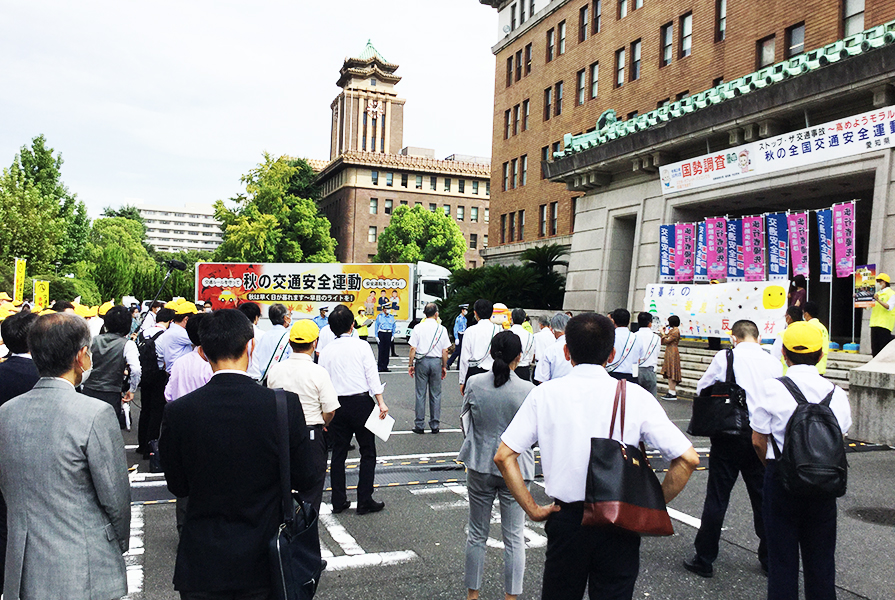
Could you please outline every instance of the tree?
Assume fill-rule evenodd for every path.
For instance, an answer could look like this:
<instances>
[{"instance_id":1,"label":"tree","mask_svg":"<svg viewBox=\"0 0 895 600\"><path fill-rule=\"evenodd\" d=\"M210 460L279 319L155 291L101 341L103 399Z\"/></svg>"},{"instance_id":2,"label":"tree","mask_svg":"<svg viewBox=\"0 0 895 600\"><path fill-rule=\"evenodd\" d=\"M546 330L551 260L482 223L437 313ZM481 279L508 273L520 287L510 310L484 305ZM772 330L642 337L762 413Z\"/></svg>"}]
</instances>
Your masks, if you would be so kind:
<instances>
[{"instance_id":1,"label":"tree","mask_svg":"<svg viewBox=\"0 0 895 600\"><path fill-rule=\"evenodd\" d=\"M223 241L215 253L215 260L249 262L336 262L334 250L337 242L330 236L330 221L319 212L316 202L317 191L313 183L313 169L302 159L275 158L265 152L263 162L240 179L246 185L246 192L229 200L237 205L231 209L221 200L215 201L215 216L223 225Z\"/></svg>"},{"instance_id":2,"label":"tree","mask_svg":"<svg viewBox=\"0 0 895 600\"><path fill-rule=\"evenodd\" d=\"M126 251L120 246L116 244L108 244L103 246L94 264L92 279L96 286L103 301L114 299L119 299L131 292L135 267Z\"/></svg>"},{"instance_id":3,"label":"tree","mask_svg":"<svg viewBox=\"0 0 895 600\"><path fill-rule=\"evenodd\" d=\"M541 275L546 275L554 271L557 266L563 266L568 267L568 261L560 260L563 256L568 255L568 250L559 244L547 244L549 245L536 246L528 248L521 253L520 258L526 266L533 268Z\"/></svg>"},{"instance_id":4,"label":"tree","mask_svg":"<svg viewBox=\"0 0 895 600\"><path fill-rule=\"evenodd\" d=\"M462 269L464 265L464 256L467 249L466 241L459 227L450 217L439 211L429 211L420 206L410 208L404 204L394 210L389 224L379 236L377 250L372 262L408 262L413 263L421 261L431 262L452 270Z\"/></svg>"}]
</instances>

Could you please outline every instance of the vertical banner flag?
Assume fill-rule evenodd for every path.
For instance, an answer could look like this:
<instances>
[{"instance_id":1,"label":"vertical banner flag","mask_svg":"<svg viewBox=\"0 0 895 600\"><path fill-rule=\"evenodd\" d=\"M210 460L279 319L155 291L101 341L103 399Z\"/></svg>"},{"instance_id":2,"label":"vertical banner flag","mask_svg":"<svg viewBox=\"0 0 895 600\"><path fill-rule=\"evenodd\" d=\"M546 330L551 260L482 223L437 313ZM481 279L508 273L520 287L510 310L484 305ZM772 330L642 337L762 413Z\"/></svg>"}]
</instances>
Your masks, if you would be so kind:
<instances>
[{"instance_id":1,"label":"vertical banner flag","mask_svg":"<svg viewBox=\"0 0 895 600\"><path fill-rule=\"evenodd\" d=\"M677 224L675 227L675 281L692 281L695 273L695 226L692 222L687 224Z\"/></svg>"},{"instance_id":2,"label":"vertical banner flag","mask_svg":"<svg viewBox=\"0 0 895 600\"><path fill-rule=\"evenodd\" d=\"M788 230L785 212L766 215L767 226L768 260L768 268L769 280L788 280Z\"/></svg>"},{"instance_id":3,"label":"vertical banner flag","mask_svg":"<svg viewBox=\"0 0 895 600\"><path fill-rule=\"evenodd\" d=\"M675 225L659 225L660 254L660 282L670 282L674 281L675 270L674 257L675 231Z\"/></svg>"},{"instance_id":4,"label":"vertical banner flag","mask_svg":"<svg viewBox=\"0 0 895 600\"><path fill-rule=\"evenodd\" d=\"M833 211L834 245L835 255L836 277L840 278L851 276L854 271L855 262L854 243L854 225L855 203L851 202L834 206Z\"/></svg>"},{"instance_id":5,"label":"vertical banner flag","mask_svg":"<svg viewBox=\"0 0 895 600\"><path fill-rule=\"evenodd\" d=\"M798 275L809 276L808 233L808 227L807 212L789 214L787 217L790 237L790 249L792 260L792 275Z\"/></svg>"},{"instance_id":6,"label":"vertical banner flag","mask_svg":"<svg viewBox=\"0 0 895 600\"><path fill-rule=\"evenodd\" d=\"M854 292L854 308L872 308L875 304L874 296L876 292L876 264L857 266L855 271Z\"/></svg>"},{"instance_id":7,"label":"vertical banner flag","mask_svg":"<svg viewBox=\"0 0 895 600\"><path fill-rule=\"evenodd\" d=\"M832 211L830 208L816 211L818 231L820 259L820 282L829 284L832 280L833 264Z\"/></svg>"},{"instance_id":8,"label":"vertical banner flag","mask_svg":"<svg viewBox=\"0 0 895 600\"><path fill-rule=\"evenodd\" d=\"M33 298L35 306L45 308L49 307L49 281L34 280L33 285Z\"/></svg>"},{"instance_id":9,"label":"vertical banner flag","mask_svg":"<svg viewBox=\"0 0 895 600\"><path fill-rule=\"evenodd\" d=\"M727 275L727 219L723 218L711 218L705 220L706 236L706 254L707 276L709 280L721 280L726 279Z\"/></svg>"},{"instance_id":10,"label":"vertical banner flag","mask_svg":"<svg viewBox=\"0 0 895 600\"><path fill-rule=\"evenodd\" d=\"M705 222L699 222L697 225L696 260L694 282L704 282L708 281L707 276L707 262L706 239L706 226Z\"/></svg>"},{"instance_id":11,"label":"vertical banner flag","mask_svg":"<svg viewBox=\"0 0 895 600\"><path fill-rule=\"evenodd\" d=\"M15 258L14 281L13 300L16 302L23 302L24 296L24 287L26 271L26 259Z\"/></svg>"},{"instance_id":12,"label":"vertical banner flag","mask_svg":"<svg viewBox=\"0 0 895 600\"><path fill-rule=\"evenodd\" d=\"M763 250L764 246L763 231L763 217L759 216L743 217L743 248L745 272L745 281L765 281L764 255Z\"/></svg>"},{"instance_id":13,"label":"vertical banner flag","mask_svg":"<svg viewBox=\"0 0 895 600\"><path fill-rule=\"evenodd\" d=\"M742 238L743 240L742 219L731 219L727 221L727 281L731 282L744 281L744 262Z\"/></svg>"}]
</instances>

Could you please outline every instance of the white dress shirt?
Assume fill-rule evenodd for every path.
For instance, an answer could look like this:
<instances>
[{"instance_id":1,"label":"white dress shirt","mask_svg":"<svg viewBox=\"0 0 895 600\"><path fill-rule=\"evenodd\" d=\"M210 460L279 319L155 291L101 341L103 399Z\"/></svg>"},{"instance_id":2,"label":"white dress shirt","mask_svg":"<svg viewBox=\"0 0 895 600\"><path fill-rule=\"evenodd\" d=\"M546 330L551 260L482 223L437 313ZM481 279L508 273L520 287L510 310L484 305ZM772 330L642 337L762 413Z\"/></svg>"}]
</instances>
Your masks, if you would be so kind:
<instances>
[{"instance_id":1,"label":"white dress shirt","mask_svg":"<svg viewBox=\"0 0 895 600\"><path fill-rule=\"evenodd\" d=\"M530 366L533 360L535 352L535 336L526 330L522 325L515 324L509 329L519 337L522 344L522 352L520 361L518 365L520 367Z\"/></svg>"},{"instance_id":2,"label":"white dress shirt","mask_svg":"<svg viewBox=\"0 0 895 600\"><path fill-rule=\"evenodd\" d=\"M544 327L534 334L534 343L535 359L540 361L544 356L547 349L555 343L556 339L552 331L548 327Z\"/></svg>"},{"instance_id":3,"label":"white dress shirt","mask_svg":"<svg viewBox=\"0 0 895 600\"><path fill-rule=\"evenodd\" d=\"M156 313L150 310L147 313L141 325L140 330L141 332L150 329L156 325Z\"/></svg>"},{"instance_id":4,"label":"white dress shirt","mask_svg":"<svg viewBox=\"0 0 895 600\"><path fill-rule=\"evenodd\" d=\"M269 388L281 388L295 393L299 396L307 425L325 425L323 413L333 412L340 407L335 389L328 373L322 366L314 363L310 355L300 352L293 354L288 360L272 365L268 374L267 384Z\"/></svg>"},{"instance_id":5,"label":"white dress shirt","mask_svg":"<svg viewBox=\"0 0 895 600\"><path fill-rule=\"evenodd\" d=\"M88 324L90 332L91 339L97 337L101 332L104 324L104 320L99 316L95 316L88 320Z\"/></svg>"},{"instance_id":6,"label":"white dress shirt","mask_svg":"<svg viewBox=\"0 0 895 600\"><path fill-rule=\"evenodd\" d=\"M376 362L370 344L346 333L329 344L319 356L319 365L325 369L328 373L338 396L347 396L368 393L374 396L383 392L385 386L380 379Z\"/></svg>"},{"instance_id":7,"label":"white dress shirt","mask_svg":"<svg viewBox=\"0 0 895 600\"><path fill-rule=\"evenodd\" d=\"M250 377L257 380L261 380L270 365L289 358L292 352L288 342L288 330L282 325L275 325L266 332L256 344L250 366L247 372Z\"/></svg>"},{"instance_id":8,"label":"white dress shirt","mask_svg":"<svg viewBox=\"0 0 895 600\"><path fill-rule=\"evenodd\" d=\"M323 348L336 339L336 335L332 332L331 328L328 324L319 330L316 352L319 355ZM356 328L352 328L351 337L359 338Z\"/></svg>"},{"instance_id":9,"label":"white dress shirt","mask_svg":"<svg viewBox=\"0 0 895 600\"><path fill-rule=\"evenodd\" d=\"M442 358L443 351L450 347L450 340L446 328L438 323L439 322L434 317L427 318L413 328L409 341L409 345L416 350L416 359L429 358Z\"/></svg>"},{"instance_id":10,"label":"white dress shirt","mask_svg":"<svg viewBox=\"0 0 895 600\"><path fill-rule=\"evenodd\" d=\"M733 350L734 358L734 374L737 384L745 390L750 419L754 411L757 400L763 392L763 387L766 380L782 376L782 364L768 353L764 351L758 343L744 342L739 342ZM706 371L698 382L696 388L697 394L717 381L726 381L727 363L726 350L722 350L715 355Z\"/></svg>"},{"instance_id":11,"label":"white dress shirt","mask_svg":"<svg viewBox=\"0 0 895 600\"><path fill-rule=\"evenodd\" d=\"M614 344L615 354L612 363L606 365L607 371L622 374L635 374L635 368L643 352L638 337L626 327L616 327L615 332L615 340Z\"/></svg>"},{"instance_id":12,"label":"white dress shirt","mask_svg":"<svg viewBox=\"0 0 895 600\"><path fill-rule=\"evenodd\" d=\"M784 436L786 427L798 404L782 383L774 379L768 379L763 384L763 392L757 400L754 412L750 411L752 429L756 432L773 436L781 450L785 441ZM787 375L802 392L808 402L819 403L835 386L818 373L816 366L804 365L793 365L788 368ZM838 421L842 434L846 435L852 424L849 401L846 392L836 385L830 407ZM769 440L766 458L775 459L773 447Z\"/></svg>"},{"instance_id":13,"label":"white dress shirt","mask_svg":"<svg viewBox=\"0 0 895 600\"><path fill-rule=\"evenodd\" d=\"M532 390L501 438L508 447L521 454L535 443L539 445L547 495L564 503L584 501L591 444L591 438L608 438L613 403L618 382L610 377L601 365L582 364L574 367L568 376L544 383ZM635 446L642 441L658 449L667 460L680 457L691 445L685 435L671 422L655 397L641 387L626 382L626 407L624 431L619 435L620 423L618 419L613 439Z\"/></svg>"},{"instance_id":14,"label":"white dress shirt","mask_svg":"<svg viewBox=\"0 0 895 600\"><path fill-rule=\"evenodd\" d=\"M565 336L562 335L546 350L542 358L538 360L534 376L535 380L542 383L553 379L557 379L568 375L572 370L572 365L570 361L566 360L564 351L565 343Z\"/></svg>"},{"instance_id":15,"label":"white dress shirt","mask_svg":"<svg viewBox=\"0 0 895 600\"><path fill-rule=\"evenodd\" d=\"M495 324L486 319L478 322L466 330L463 337L459 370L459 384L464 385L470 363L484 370L490 370L493 364L493 359L490 354L491 341L494 336L502 330L501 326Z\"/></svg>"},{"instance_id":16,"label":"white dress shirt","mask_svg":"<svg viewBox=\"0 0 895 600\"><path fill-rule=\"evenodd\" d=\"M637 337L642 351L637 366L647 368L651 367L655 368L657 365L659 351L661 344L661 338L648 327L641 327L635 334Z\"/></svg>"}]
</instances>

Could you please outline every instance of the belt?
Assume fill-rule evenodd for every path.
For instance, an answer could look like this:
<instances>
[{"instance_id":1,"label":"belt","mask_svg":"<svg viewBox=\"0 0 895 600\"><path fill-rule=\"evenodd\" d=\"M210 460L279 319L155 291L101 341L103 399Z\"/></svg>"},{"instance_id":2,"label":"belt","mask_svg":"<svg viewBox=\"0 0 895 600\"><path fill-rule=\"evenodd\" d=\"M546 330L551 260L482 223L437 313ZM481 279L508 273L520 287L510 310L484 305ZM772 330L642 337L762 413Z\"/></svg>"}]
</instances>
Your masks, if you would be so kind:
<instances>
[{"instance_id":1,"label":"belt","mask_svg":"<svg viewBox=\"0 0 895 600\"><path fill-rule=\"evenodd\" d=\"M308 429L312 429L316 430L325 428L323 424L312 424L314 425L309 424L308 426L307 424Z\"/></svg>"},{"instance_id":2,"label":"belt","mask_svg":"<svg viewBox=\"0 0 895 600\"><path fill-rule=\"evenodd\" d=\"M653 366L648 367L644 366L640 366L639 369L640 370L654 370L655 367Z\"/></svg>"},{"instance_id":3,"label":"belt","mask_svg":"<svg viewBox=\"0 0 895 600\"><path fill-rule=\"evenodd\" d=\"M554 499L554 503L562 508L570 508L583 507L584 502L582 501L575 502L569 503L556 499Z\"/></svg>"},{"instance_id":4,"label":"belt","mask_svg":"<svg viewBox=\"0 0 895 600\"><path fill-rule=\"evenodd\" d=\"M425 360L429 359L434 360L441 360L441 357L439 356L424 356L418 359L421 360Z\"/></svg>"},{"instance_id":5,"label":"belt","mask_svg":"<svg viewBox=\"0 0 895 600\"><path fill-rule=\"evenodd\" d=\"M338 400L347 399L365 399L371 397L368 391L361 393L348 395L344 395L338 396Z\"/></svg>"}]
</instances>

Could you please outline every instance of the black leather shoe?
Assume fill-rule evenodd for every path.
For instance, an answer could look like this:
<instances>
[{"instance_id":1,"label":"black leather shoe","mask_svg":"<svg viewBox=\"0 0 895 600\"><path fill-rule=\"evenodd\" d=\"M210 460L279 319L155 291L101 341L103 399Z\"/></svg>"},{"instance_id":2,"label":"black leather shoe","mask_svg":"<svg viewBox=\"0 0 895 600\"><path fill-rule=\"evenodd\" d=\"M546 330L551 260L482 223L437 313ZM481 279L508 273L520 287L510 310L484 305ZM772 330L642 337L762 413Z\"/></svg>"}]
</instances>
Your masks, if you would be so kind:
<instances>
[{"instance_id":1,"label":"black leather shoe","mask_svg":"<svg viewBox=\"0 0 895 600\"><path fill-rule=\"evenodd\" d=\"M424 434L424 429L418 427L414 427L411 431L415 434Z\"/></svg>"},{"instance_id":2,"label":"black leather shoe","mask_svg":"<svg viewBox=\"0 0 895 600\"><path fill-rule=\"evenodd\" d=\"M431 428L431 433L434 434L439 434L440 430L439 428L433 428L432 430Z\"/></svg>"},{"instance_id":3,"label":"black leather shoe","mask_svg":"<svg viewBox=\"0 0 895 600\"><path fill-rule=\"evenodd\" d=\"M383 510L385 503L380 501L371 500L370 502L362 505L358 504L356 511L358 515L362 515L370 513L374 513Z\"/></svg>"},{"instance_id":4,"label":"black leather shoe","mask_svg":"<svg viewBox=\"0 0 895 600\"><path fill-rule=\"evenodd\" d=\"M332 512L334 514L339 514L343 512L347 509L350 508L350 502L345 502L344 504L340 505L333 505Z\"/></svg>"},{"instance_id":5,"label":"black leather shoe","mask_svg":"<svg viewBox=\"0 0 895 600\"><path fill-rule=\"evenodd\" d=\"M692 559L686 560L682 563L685 569L701 577L710 578L713 576L713 567L710 565L707 566L700 562L697 557L693 557Z\"/></svg>"}]
</instances>

